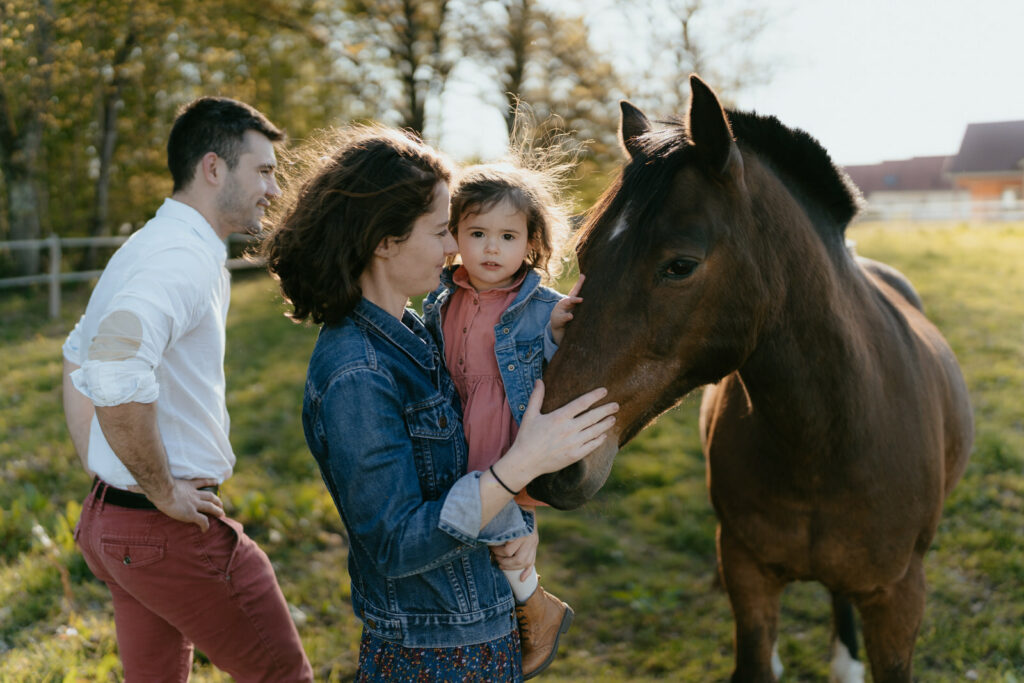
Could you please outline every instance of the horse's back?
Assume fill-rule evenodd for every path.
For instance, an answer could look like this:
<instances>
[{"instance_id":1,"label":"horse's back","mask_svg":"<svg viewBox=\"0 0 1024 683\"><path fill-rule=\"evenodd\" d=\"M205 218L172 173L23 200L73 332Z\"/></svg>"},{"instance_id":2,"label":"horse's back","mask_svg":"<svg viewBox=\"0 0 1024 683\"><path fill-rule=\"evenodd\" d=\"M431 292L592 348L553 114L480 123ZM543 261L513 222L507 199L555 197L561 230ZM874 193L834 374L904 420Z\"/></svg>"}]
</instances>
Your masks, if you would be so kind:
<instances>
[{"instance_id":1,"label":"horse's back","mask_svg":"<svg viewBox=\"0 0 1024 683\"><path fill-rule=\"evenodd\" d=\"M910 335L889 334L892 343L913 344L914 348L910 357L916 359L920 376L919 392L930 394L928 398L937 402L941 412L944 449L944 496L948 495L964 471L973 440L973 420L967 387L954 351L934 323L925 316L921 299L908 279L896 269L884 263L858 256L856 261L868 275L869 282L888 303L890 315L911 331Z\"/></svg>"},{"instance_id":2,"label":"horse's back","mask_svg":"<svg viewBox=\"0 0 1024 683\"><path fill-rule=\"evenodd\" d=\"M907 302L920 311L923 311L923 303L915 289L908 279L901 272L885 263L857 255L856 261L863 270L884 282L903 297Z\"/></svg>"}]
</instances>

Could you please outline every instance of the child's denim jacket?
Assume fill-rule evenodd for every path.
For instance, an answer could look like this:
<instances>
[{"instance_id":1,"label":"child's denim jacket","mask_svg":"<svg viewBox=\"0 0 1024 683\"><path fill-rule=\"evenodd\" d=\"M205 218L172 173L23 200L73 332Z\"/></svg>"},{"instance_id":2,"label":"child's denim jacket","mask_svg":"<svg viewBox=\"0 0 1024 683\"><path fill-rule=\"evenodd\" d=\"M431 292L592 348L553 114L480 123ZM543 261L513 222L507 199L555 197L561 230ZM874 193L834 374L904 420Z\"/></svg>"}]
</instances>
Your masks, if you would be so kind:
<instances>
[{"instance_id":1,"label":"child's denim jacket","mask_svg":"<svg viewBox=\"0 0 1024 683\"><path fill-rule=\"evenodd\" d=\"M509 405L517 424L521 423L535 381L542 378L545 362L553 356L557 348L551 335L550 322L551 311L564 295L540 284L540 274L531 268L527 273L516 298L500 317L499 322L494 328L495 340L495 353ZM458 265L444 269L440 286L423 301L424 322L443 352L444 347L441 317L442 310L458 286L453 281L452 276Z\"/></svg>"},{"instance_id":2,"label":"child's denim jacket","mask_svg":"<svg viewBox=\"0 0 1024 683\"><path fill-rule=\"evenodd\" d=\"M533 532L534 517L510 501L482 531L478 473L465 474L467 457L458 397L439 350L418 316L408 309L401 322L364 298L340 324L323 327L310 360L302 412L304 434L348 533L352 604L364 627L377 636L410 647L447 647L486 642L506 635L516 628L513 598L506 577L491 560L487 544L498 544Z\"/></svg>"}]
</instances>

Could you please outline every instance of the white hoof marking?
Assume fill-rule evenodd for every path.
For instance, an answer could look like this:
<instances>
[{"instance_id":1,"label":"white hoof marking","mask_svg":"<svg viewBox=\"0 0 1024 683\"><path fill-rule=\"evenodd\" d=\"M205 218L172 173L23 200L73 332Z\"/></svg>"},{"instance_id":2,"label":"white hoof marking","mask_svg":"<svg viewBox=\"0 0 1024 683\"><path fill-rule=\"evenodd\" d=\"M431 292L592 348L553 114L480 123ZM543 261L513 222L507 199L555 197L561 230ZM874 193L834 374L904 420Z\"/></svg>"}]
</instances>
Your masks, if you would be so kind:
<instances>
[{"instance_id":1,"label":"white hoof marking","mask_svg":"<svg viewBox=\"0 0 1024 683\"><path fill-rule=\"evenodd\" d=\"M784 667L778 653L778 646L777 642L773 645L772 654L771 667L774 675L777 679L782 677Z\"/></svg>"},{"instance_id":2,"label":"white hoof marking","mask_svg":"<svg viewBox=\"0 0 1024 683\"><path fill-rule=\"evenodd\" d=\"M864 664L852 657L848 649L841 642L836 642L834 646L834 652L830 667L830 683L864 683L865 669Z\"/></svg>"}]
</instances>

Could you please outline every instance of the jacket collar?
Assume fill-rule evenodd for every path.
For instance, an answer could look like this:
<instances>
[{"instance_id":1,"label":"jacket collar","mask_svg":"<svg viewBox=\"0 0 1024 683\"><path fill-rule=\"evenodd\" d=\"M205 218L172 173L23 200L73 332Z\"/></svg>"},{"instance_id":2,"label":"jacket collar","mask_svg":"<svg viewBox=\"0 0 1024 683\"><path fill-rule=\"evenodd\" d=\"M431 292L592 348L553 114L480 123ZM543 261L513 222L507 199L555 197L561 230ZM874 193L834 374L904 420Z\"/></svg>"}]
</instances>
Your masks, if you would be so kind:
<instances>
[{"instance_id":1,"label":"jacket collar","mask_svg":"<svg viewBox=\"0 0 1024 683\"><path fill-rule=\"evenodd\" d=\"M411 309L405 309L402 320L398 320L392 315L363 297L352 312L352 316L367 327L372 328L404 352L416 363L428 370L436 370L440 362L440 356L420 318Z\"/></svg>"}]
</instances>

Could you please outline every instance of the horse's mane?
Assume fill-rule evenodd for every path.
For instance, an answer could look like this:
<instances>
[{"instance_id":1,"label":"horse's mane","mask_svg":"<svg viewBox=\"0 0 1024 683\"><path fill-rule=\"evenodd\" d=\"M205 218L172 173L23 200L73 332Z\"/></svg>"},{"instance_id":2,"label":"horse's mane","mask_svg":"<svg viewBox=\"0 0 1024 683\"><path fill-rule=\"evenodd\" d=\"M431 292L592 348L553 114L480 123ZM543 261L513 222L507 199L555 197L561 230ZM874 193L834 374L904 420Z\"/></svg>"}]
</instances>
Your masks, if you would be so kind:
<instances>
[{"instance_id":1,"label":"horse's mane","mask_svg":"<svg viewBox=\"0 0 1024 683\"><path fill-rule=\"evenodd\" d=\"M809 210L812 204L824 211L825 216L841 234L858 211L859 193L845 174L836 167L828 153L814 137L799 128L789 128L773 116L761 116L754 112L726 110L735 137L739 143L756 152L762 160L766 161L779 173L780 178Z\"/></svg>"},{"instance_id":2,"label":"horse's mane","mask_svg":"<svg viewBox=\"0 0 1024 683\"><path fill-rule=\"evenodd\" d=\"M774 116L762 116L752 112L726 110L735 137L741 146L754 152L766 163L812 216L823 237L842 238L846 226L858 211L859 193L845 174L836 167L828 153L817 140L803 130L787 127ZM657 210L677 170L694 155L684 120L659 121L661 127L631 141L632 157L613 184L590 211L578 237L579 248L583 249L601 222L617 219L626 209L634 220L643 223ZM632 239L634 248L644 249L646 230Z\"/></svg>"}]
</instances>

